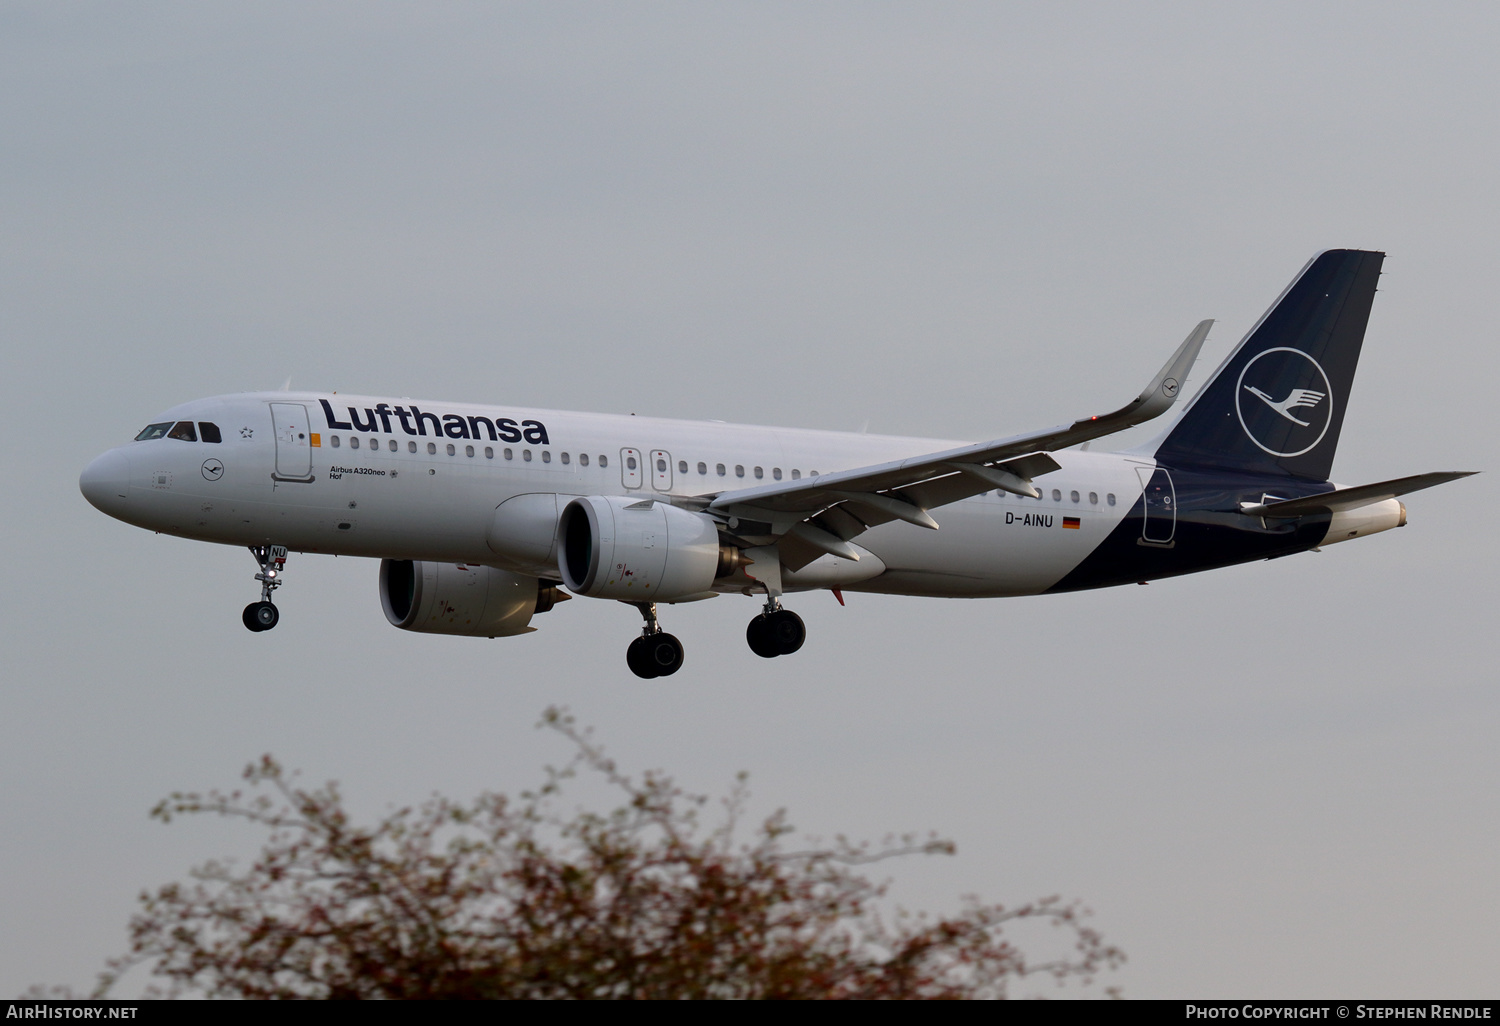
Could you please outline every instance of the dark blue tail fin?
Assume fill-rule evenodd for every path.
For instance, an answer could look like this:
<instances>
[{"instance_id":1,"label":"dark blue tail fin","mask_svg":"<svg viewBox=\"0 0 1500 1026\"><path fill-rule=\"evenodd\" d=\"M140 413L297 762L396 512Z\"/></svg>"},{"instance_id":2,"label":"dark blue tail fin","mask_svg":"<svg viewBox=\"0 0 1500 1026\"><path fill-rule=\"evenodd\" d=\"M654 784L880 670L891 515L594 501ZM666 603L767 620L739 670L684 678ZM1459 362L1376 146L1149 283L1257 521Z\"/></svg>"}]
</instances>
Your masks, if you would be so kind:
<instances>
[{"instance_id":1,"label":"dark blue tail fin","mask_svg":"<svg viewBox=\"0 0 1500 1026\"><path fill-rule=\"evenodd\" d=\"M1328 481L1384 254L1351 250L1330 250L1315 256L1204 386L1157 448L1156 459L1169 466L1199 466L1288 475L1318 481Z\"/></svg>"}]
</instances>

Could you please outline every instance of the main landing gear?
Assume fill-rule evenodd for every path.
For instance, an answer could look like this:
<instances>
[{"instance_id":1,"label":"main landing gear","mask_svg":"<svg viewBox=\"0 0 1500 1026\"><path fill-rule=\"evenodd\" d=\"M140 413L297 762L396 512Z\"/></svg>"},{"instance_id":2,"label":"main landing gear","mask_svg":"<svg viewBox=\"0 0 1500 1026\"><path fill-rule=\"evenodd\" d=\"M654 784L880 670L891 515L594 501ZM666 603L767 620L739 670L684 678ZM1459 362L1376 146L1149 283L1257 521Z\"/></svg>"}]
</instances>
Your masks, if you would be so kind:
<instances>
[{"instance_id":1,"label":"main landing gear","mask_svg":"<svg viewBox=\"0 0 1500 1026\"><path fill-rule=\"evenodd\" d=\"M260 565L261 572L253 578L262 583L262 601L246 605L241 619L246 627L253 632L267 631L275 627L279 621L279 612L271 600L273 591L283 583L279 576L287 558L287 549L283 546L251 546L250 551Z\"/></svg>"},{"instance_id":2,"label":"main landing gear","mask_svg":"<svg viewBox=\"0 0 1500 1026\"><path fill-rule=\"evenodd\" d=\"M779 599L769 598L762 613L750 621L746 633L748 645L755 654L765 658L791 654L802 648L806 635L805 624L797 614L781 607Z\"/></svg>"},{"instance_id":3,"label":"main landing gear","mask_svg":"<svg viewBox=\"0 0 1500 1026\"><path fill-rule=\"evenodd\" d=\"M645 621L642 636L632 641L627 650L627 663L632 672L645 679L671 675L681 668L684 658L684 649L679 640L671 634L663 632L658 621L655 603L633 603L641 613Z\"/></svg>"},{"instance_id":4,"label":"main landing gear","mask_svg":"<svg viewBox=\"0 0 1500 1026\"><path fill-rule=\"evenodd\" d=\"M645 622L642 635L631 642L626 653L627 665L634 674L644 679L668 676L681 669L684 658L683 646L675 636L661 631L655 603L632 603L641 613ZM805 624L796 613L782 608L778 598L769 598L763 612L749 623L746 635L751 650L766 659L791 654L802 648L806 635ZM250 612L247 608L247 626Z\"/></svg>"}]
</instances>

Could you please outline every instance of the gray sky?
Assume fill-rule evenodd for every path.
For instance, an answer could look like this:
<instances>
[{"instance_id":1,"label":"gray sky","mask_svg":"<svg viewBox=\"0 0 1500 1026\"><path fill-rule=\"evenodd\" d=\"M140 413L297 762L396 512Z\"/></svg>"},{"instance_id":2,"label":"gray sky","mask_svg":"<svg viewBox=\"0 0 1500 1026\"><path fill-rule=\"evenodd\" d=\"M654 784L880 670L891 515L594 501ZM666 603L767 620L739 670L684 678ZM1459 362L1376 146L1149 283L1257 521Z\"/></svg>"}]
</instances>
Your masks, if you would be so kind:
<instances>
[{"instance_id":1,"label":"gray sky","mask_svg":"<svg viewBox=\"0 0 1500 1026\"><path fill-rule=\"evenodd\" d=\"M538 634L495 641L405 635L383 622L373 561L293 556L274 634L245 632L238 613L258 593L245 552L156 536L103 517L76 492L80 468L177 401L252 388L301 387L982 440L1114 408L1134 394L1199 318L1220 318L1200 365L1200 381L1317 249L1360 246L1389 252L1335 471L1348 484L1448 468L1493 471L1496 271L1500 8L1481 4L445 4L0 4L0 347L11 441L4 447L0 835L0 995L40 982L82 985L123 946L135 896L210 856L252 852L259 837L238 823L146 820L168 791L232 785L245 762L270 751L315 782L338 777L356 809L530 785L568 749L532 726L548 703L567 704L627 767L665 767L692 789L717 793L748 769L758 810L786 805L799 828L822 836L933 829L958 841L959 855L889 866L900 902L940 913L969 893L1008 903L1054 893L1083 898L1130 963L1106 981L1137 997L1494 996L1500 910L1500 701L1495 684L1495 539L1477 510L1497 505L1494 472L1409 498L1409 528L1314 554L1133 588L1054 597L969 602L815 594L794 599L810 638L796 658L764 662L743 644L754 602L728 597L666 613L689 653L683 673L643 683L623 666L635 611L581 599L537 619Z\"/></svg>"}]
</instances>

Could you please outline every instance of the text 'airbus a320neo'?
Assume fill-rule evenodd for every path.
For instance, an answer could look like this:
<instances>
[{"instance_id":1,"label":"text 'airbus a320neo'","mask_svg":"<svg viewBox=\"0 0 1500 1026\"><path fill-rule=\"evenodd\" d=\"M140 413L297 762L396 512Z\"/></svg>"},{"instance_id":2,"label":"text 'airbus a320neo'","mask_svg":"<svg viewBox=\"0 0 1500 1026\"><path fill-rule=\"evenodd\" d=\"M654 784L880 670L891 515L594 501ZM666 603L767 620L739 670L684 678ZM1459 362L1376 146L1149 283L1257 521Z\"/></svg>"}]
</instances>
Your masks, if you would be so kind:
<instances>
[{"instance_id":1,"label":"text 'airbus a320neo'","mask_svg":"<svg viewBox=\"0 0 1500 1026\"><path fill-rule=\"evenodd\" d=\"M574 595L624 602L638 609L646 625L626 650L630 670L645 678L674 674L683 664L683 646L659 626L657 606L740 593L763 603L746 631L750 648L763 658L788 655L804 644L804 622L782 602L790 594L818 589L956 597L1018 596L1134 583L1299 552L1405 525L1401 495L1466 475L1442 471L1347 488L1328 481L1382 262L1382 253L1335 249L1315 256L1157 441L1123 452L1100 452L1076 447L1156 417L1170 409L1213 322L1200 322L1140 395L1119 411L1012 438L974 443L317 393L252 393L195 400L162 413L129 443L103 453L81 474L80 490L97 509L141 528L203 541L248 546L260 564L261 599L244 609L245 626L263 632L278 623L273 597L289 550L380 558L379 593L387 620L404 630L494 638L532 632L531 619Z\"/></svg>"}]
</instances>

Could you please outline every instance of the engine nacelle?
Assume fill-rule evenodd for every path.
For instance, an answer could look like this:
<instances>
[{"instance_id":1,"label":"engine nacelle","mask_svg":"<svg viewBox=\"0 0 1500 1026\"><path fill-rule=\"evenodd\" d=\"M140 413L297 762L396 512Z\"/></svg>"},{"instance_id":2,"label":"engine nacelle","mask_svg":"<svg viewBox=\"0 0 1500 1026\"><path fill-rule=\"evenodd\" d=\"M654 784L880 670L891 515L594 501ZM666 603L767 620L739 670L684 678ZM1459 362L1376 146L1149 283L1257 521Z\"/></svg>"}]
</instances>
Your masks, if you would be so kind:
<instances>
[{"instance_id":1,"label":"engine nacelle","mask_svg":"<svg viewBox=\"0 0 1500 1026\"><path fill-rule=\"evenodd\" d=\"M558 597L555 586L545 585L536 578L481 565L408 561L384 559L380 571L380 593L383 610L391 625L414 632L490 637L510 636L530 632L529 622L534 613L547 611Z\"/></svg>"},{"instance_id":2,"label":"engine nacelle","mask_svg":"<svg viewBox=\"0 0 1500 1026\"><path fill-rule=\"evenodd\" d=\"M641 500L630 496L591 496L572 499L564 509L559 524L559 571L568 590L582 595L635 602L672 602L708 593L718 577L734 569L736 550L721 545L716 524L711 518L650 499Z\"/></svg>"}]
</instances>

